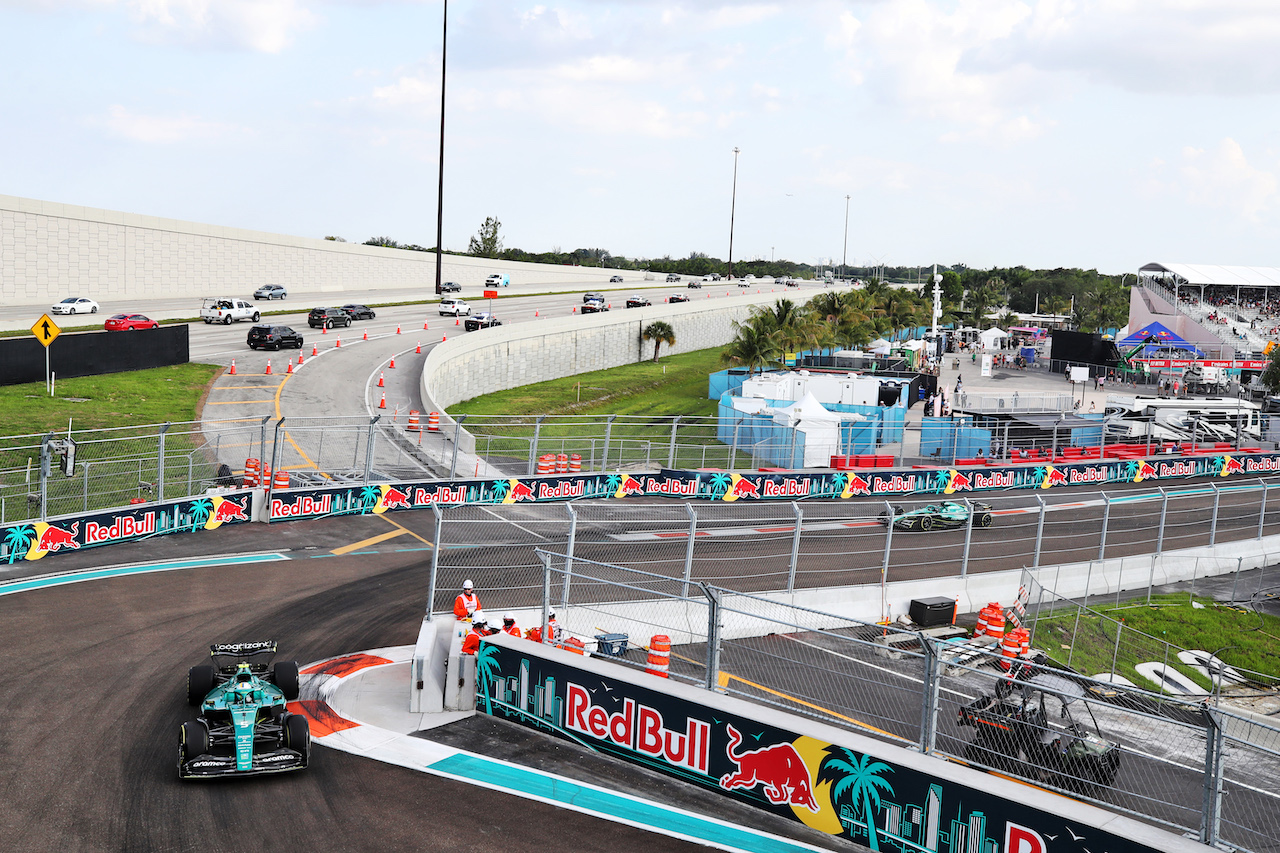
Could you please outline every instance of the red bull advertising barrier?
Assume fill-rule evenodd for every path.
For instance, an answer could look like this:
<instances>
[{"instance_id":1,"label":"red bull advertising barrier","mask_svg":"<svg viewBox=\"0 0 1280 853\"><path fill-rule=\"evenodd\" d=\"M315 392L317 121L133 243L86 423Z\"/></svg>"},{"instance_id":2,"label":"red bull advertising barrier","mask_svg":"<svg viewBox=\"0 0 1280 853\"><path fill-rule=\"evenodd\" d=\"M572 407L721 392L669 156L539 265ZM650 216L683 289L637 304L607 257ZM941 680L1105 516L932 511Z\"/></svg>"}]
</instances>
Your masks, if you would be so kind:
<instances>
[{"instance_id":1,"label":"red bull advertising barrier","mask_svg":"<svg viewBox=\"0 0 1280 853\"><path fill-rule=\"evenodd\" d=\"M52 554L140 539L160 534L185 533L215 529L223 525L251 521L251 491L133 506L125 509L11 525L0 528L0 561L10 564L26 560L36 560Z\"/></svg>"},{"instance_id":2,"label":"red bull advertising barrier","mask_svg":"<svg viewBox=\"0 0 1280 853\"><path fill-rule=\"evenodd\" d=\"M926 851L983 851L989 853L1144 853L1157 850L1173 853L1206 849L1187 839L1094 807L846 731L680 683L655 679L608 661L582 658L517 638L498 636L481 641L476 686L476 710L584 745L592 750L646 767L875 850L920 853Z\"/></svg>"}]
</instances>

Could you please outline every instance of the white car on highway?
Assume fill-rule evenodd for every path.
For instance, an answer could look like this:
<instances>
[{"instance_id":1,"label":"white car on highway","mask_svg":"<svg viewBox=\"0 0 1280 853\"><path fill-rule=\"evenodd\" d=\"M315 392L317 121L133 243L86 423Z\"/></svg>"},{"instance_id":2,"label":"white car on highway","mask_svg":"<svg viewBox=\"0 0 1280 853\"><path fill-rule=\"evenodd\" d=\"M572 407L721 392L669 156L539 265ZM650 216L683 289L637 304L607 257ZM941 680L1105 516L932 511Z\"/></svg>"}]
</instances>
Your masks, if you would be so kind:
<instances>
[{"instance_id":1,"label":"white car on highway","mask_svg":"<svg viewBox=\"0 0 1280 853\"><path fill-rule=\"evenodd\" d=\"M471 312L469 305L463 299L446 297L441 300L439 307L439 314L442 316L470 316Z\"/></svg>"},{"instance_id":2,"label":"white car on highway","mask_svg":"<svg viewBox=\"0 0 1280 853\"><path fill-rule=\"evenodd\" d=\"M51 314L61 314L98 313L99 305L93 300L86 297L69 297L51 306Z\"/></svg>"}]
</instances>

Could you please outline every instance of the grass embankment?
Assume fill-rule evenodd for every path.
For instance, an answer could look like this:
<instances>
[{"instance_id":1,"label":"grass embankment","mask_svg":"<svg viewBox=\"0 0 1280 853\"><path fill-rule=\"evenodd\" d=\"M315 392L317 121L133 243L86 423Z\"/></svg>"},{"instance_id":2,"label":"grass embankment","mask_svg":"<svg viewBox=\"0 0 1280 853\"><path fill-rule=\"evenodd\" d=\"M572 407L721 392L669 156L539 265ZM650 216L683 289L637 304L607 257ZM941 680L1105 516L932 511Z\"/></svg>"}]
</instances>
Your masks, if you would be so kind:
<instances>
[{"instance_id":1,"label":"grass embankment","mask_svg":"<svg viewBox=\"0 0 1280 853\"><path fill-rule=\"evenodd\" d=\"M708 375L720 369L720 348L716 348L651 359L606 370L592 372L493 393L455 404L448 410L453 417L468 414L467 429L480 438L479 449L485 456L527 460L536 415L562 416L544 422L539 431L539 454L553 452L580 453L588 464L603 458L606 417L613 414L621 416L609 429L609 464L621 464L624 458L649 464L668 460L672 417L685 418L678 430L675 467L726 467L730 464L729 449L715 438L715 427L708 421L695 425L693 418L713 419L717 413L717 401L707 399Z\"/></svg>"},{"instance_id":2,"label":"grass embankment","mask_svg":"<svg viewBox=\"0 0 1280 853\"><path fill-rule=\"evenodd\" d=\"M1143 601L1093 607L1094 611L1109 617L1082 613L1077 627L1075 611L1038 619L1036 644L1061 664L1070 661L1072 668L1089 675L1111 672L1114 655L1116 673L1143 687L1151 685L1133 666L1145 662L1167 663L1207 690L1213 689L1208 679L1176 659L1172 650L1167 661L1160 640L1181 648L1214 652L1225 646L1232 647L1218 652L1216 656L1230 666L1280 678L1280 618L1226 605L1208 598L1193 599L1203 607L1194 607L1190 595L1154 595L1149 606ZM1123 620L1117 655L1117 621Z\"/></svg>"}]
</instances>

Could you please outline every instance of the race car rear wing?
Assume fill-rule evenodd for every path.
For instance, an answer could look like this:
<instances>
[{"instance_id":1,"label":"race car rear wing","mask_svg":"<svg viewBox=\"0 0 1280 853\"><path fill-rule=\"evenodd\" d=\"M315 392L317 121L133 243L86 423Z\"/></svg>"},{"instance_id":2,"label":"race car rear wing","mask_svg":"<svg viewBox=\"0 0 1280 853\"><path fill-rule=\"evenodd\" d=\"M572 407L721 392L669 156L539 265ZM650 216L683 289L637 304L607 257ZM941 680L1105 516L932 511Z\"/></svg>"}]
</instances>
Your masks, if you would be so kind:
<instances>
[{"instance_id":1,"label":"race car rear wing","mask_svg":"<svg viewBox=\"0 0 1280 853\"><path fill-rule=\"evenodd\" d=\"M271 656L277 652L277 643L273 640L259 642L248 642L217 644L210 644L210 651L211 657L218 658L227 658L246 659L262 655Z\"/></svg>"}]
</instances>

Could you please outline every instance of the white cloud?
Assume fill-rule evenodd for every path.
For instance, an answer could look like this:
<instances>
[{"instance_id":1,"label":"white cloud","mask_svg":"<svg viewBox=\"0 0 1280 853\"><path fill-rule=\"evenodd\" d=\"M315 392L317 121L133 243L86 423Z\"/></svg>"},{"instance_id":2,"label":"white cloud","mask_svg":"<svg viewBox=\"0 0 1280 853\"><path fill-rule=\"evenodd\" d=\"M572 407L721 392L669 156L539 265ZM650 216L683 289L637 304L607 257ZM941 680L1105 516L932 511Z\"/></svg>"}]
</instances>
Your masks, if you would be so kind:
<instances>
[{"instance_id":1,"label":"white cloud","mask_svg":"<svg viewBox=\"0 0 1280 853\"><path fill-rule=\"evenodd\" d=\"M125 0L130 16L140 26L139 37L148 42L211 46L233 46L266 53L279 53L291 44L295 34L316 24L318 18L299 0Z\"/></svg>"},{"instance_id":2,"label":"white cloud","mask_svg":"<svg viewBox=\"0 0 1280 853\"><path fill-rule=\"evenodd\" d=\"M1182 153L1182 161L1179 172L1187 201L1194 205L1234 211L1248 221L1258 222L1275 201L1277 189L1276 174L1250 165L1241 146L1232 138L1224 138L1214 149L1208 150L1187 147Z\"/></svg>"},{"instance_id":3,"label":"white cloud","mask_svg":"<svg viewBox=\"0 0 1280 853\"><path fill-rule=\"evenodd\" d=\"M102 124L114 136L148 144L171 144L191 141L204 142L250 135L246 128L214 122L188 115L145 115L132 112L120 105L111 105L106 117L95 122Z\"/></svg>"}]
</instances>

